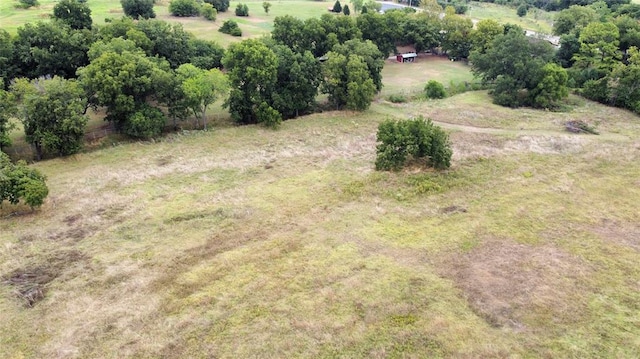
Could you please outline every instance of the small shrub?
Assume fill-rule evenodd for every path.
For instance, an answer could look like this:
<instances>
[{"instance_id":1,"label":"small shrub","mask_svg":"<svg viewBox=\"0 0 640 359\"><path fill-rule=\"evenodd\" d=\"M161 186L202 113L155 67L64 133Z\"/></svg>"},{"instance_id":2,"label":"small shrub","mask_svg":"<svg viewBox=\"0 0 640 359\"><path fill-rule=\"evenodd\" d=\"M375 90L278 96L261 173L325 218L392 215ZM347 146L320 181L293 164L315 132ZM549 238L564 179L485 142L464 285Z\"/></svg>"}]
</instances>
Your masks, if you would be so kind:
<instances>
[{"instance_id":1,"label":"small shrub","mask_svg":"<svg viewBox=\"0 0 640 359\"><path fill-rule=\"evenodd\" d=\"M388 97L388 100L393 103L403 103L407 102L407 98L404 95L400 94L393 94Z\"/></svg>"},{"instance_id":2,"label":"small shrub","mask_svg":"<svg viewBox=\"0 0 640 359\"><path fill-rule=\"evenodd\" d=\"M217 11L218 12L225 12L228 10L229 6L229 0L203 0L207 3L211 4Z\"/></svg>"},{"instance_id":3,"label":"small shrub","mask_svg":"<svg viewBox=\"0 0 640 359\"><path fill-rule=\"evenodd\" d=\"M398 121L386 120L379 125L377 135L378 144L376 148L377 154L375 164L376 170L399 170L404 166L408 159L419 160L426 160L427 165L439 169L449 168L452 152L448 136L440 127L436 126L430 121L420 117L416 119Z\"/></svg>"},{"instance_id":4,"label":"small shrub","mask_svg":"<svg viewBox=\"0 0 640 359\"><path fill-rule=\"evenodd\" d=\"M430 80L426 85L424 90L425 92L425 96L430 99L441 99L446 97L447 93L443 85L439 82L434 80Z\"/></svg>"},{"instance_id":5,"label":"small shrub","mask_svg":"<svg viewBox=\"0 0 640 359\"><path fill-rule=\"evenodd\" d=\"M336 0L332 9L332 12L337 13L341 13L342 11L342 7L339 0Z\"/></svg>"},{"instance_id":6,"label":"small shrub","mask_svg":"<svg viewBox=\"0 0 640 359\"><path fill-rule=\"evenodd\" d=\"M237 23L233 20L228 20L223 23L223 24L219 30L220 32L232 35L233 36L242 36L242 32Z\"/></svg>"},{"instance_id":7,"label":"small shrub","mask_svg":"<svg viewBox=\"0 0 640 359\"><path fill-rule=\"evenodd\" d=\"M0 207L5 200L12 204L18 204L21 199L32 208L41 206L49 192L45 182L47 178L35 169L29 168L24 161L13 164L5 153L0 151Z\"/></svg>"},{"instance_id":8,"label":"small shrub","mask_svg":"<svg viewBox=\"0 0 640 359\"><path fill-rule=\"evenodd\" d=\"M259 106L256 112L257 122L262 124L267 127L274 129L278 128L282 122L282 115L278 111L274 109L265 102L262 102Z\"/></svg>"},{"instance_id":9,"label":"small shrub","mask_svg":"<svg viewBox=\"0 0 640 359\"><path fill-rule=\"evenodd\" d=\"M165 124L166 120L165 115L158 109L144 104L140 109L131 116L125 124L124 129L124 133L132 137L143 139L149 139L160 135Z\"/></svg>"},{"instance_id":10,"label":"small shrub","mask_svg":"<svg viewBox=\"0 0 640 359\"><path fill-rule=\"evenodd\" d=\"M18 3L15 7L19 8L26 9L33 7L37 7L40 5L38 1L36 0L19 0L19 5Z\"/></svg>"},{"instance_id":11,"label":"small shrub","mask_svg":"<svg viewBox=\"0 0 640 359\"><path fill-rule=\"evenodd\" d=\"M172 0L169 4L169 11L172 15L180 17L185 17L198 16L200 12L200 4L195 0Z\"/></svg>"},{"instance_id":12,"label":"small shrub","mask_svg":"<svg viewBox=\"0 0 640 359\"><path fill-rule=\"evenodd\" d=\"M348 5L345 5L342 10L342 11L345 16L349 16L350 14L350 9Z\"/></svg>"},{"instance_id":13,"label":"small shrub","mask_svg":"<svg viewBox=\"0 0 640 359\"><path fill-rule=\"evenodd\" d=\"M204 18L211 21L215 21L217 17L217 11L212 5L208 3L204 3L201 8L201 13Z\"/></svg>"},{"instance_id":14,"label":"small shrub","mask_svg":"<svg viewBox=\"0 0 640 359\"><path fill-rule=\"evenodd\" d=\"M247 5L245 4L240 4L242 3L238 4L235 10L236 17L237 16L245 16L243 17L249 16L249 10Z\"/></svg>"},{"instance_id":15,"label":"small shrub","mask_svg":"<svg viewBox=\"0 0 640 359\"><path fill-rule=\"evenodd\" d=\"M517 9L517 15L520 17L525 17L528 11L528 6L525 4L521 4Z\"/></svg>"}]
</instances>

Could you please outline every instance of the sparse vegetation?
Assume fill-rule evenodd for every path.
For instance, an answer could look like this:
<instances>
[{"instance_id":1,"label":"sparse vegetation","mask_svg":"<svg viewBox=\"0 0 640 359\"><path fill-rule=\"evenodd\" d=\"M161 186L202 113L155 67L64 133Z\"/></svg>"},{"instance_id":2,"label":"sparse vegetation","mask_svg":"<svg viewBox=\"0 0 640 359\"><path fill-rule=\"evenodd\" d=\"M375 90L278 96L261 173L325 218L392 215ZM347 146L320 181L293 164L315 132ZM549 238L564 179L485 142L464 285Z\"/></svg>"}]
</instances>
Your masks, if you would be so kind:
<instances>
[{"instance_id":1,"label":"sparse vegetation","mask_svg":"<svg viewBox=\"0 0 640 359\"><path fill-rule=\"evenodd\" d=\"M555 112L526 107L514 109L493 104L490 91L477 91L466 62L422 52L440 46L442 22L427 11L375 13L360 0L349 3L357 18L326 12L331 3L290 1L239 20L248 42L210 30L218 26L200 18L179 19L169 16L167 2L155 4L158 17L175 22L124 19L117 3L95 0L88 2L98 26L76 31L56 21L35 22L14 37L16 20L49 16L54 0L41 0L43 6L25 11L0 2L0 19L12 35L0 32L0 73L7 86L31 81L15 80L17 73L74 77L78 73L92 104L82 153L27 165L14 160L33 156L12 100L19 92L0 92L0 145L24 174L35 169L47 177L46 185L32 184L15 205L5 201L0 208L0 358L102 357L134 358L244 357L589 358L640 358L639 270L640 206L637 115L571 95L559 105L571 111ZM583 27L580 36L571 31L561 58L578 62L582 70L569 73L574 84L584 80L592 96L632 109L636 101L638 53L630 46L624 63L593 62L615 68L606 77L588 77L593 56L587 49L606 49ZM514 26L482 21L475 29L449 5L445 10L448 56L463 56L470 48L486 55L495 38ZM518 95L549 105L564 95L565 72L542 65ZM414 45L420 56L411 65L385 59L397 44ZM447 98L425 102L424 87L429 79L446 85ZM636 21L620 21L620 50L633 43ZM382 128L398 149L376 153L376 131ZM502 12L523 23L549 15L534 8L521 19L511 6ZM234 101L224 101L224 75L230 78ZM233 43L224 56L224 74L217 69L225 51L213 38ZM54 52L60 44L72 44L82 51ZM598 137L569 133L597 127ZM42 104L45 119L61 105ZM317 96L319 85L329 79L335 86L321 87L329 96ZM421 5L440 14L440 5L431 0ZM27 208L48 191L37 212ZM0 194L11 181L0 171ZM386 162L402 171L375 171ZM209 123L216 131L192 131ZM140 142L125 135L156 138ZM383 100L404 99L402 106Z\"/></svg>"}]
</instances>

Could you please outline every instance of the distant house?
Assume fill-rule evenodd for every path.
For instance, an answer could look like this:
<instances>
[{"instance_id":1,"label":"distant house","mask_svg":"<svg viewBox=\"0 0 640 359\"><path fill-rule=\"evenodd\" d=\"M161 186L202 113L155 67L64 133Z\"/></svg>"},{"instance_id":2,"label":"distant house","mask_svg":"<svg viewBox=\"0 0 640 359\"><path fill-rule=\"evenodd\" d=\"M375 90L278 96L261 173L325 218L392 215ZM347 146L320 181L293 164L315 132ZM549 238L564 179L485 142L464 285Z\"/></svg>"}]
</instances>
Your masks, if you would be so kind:
<instances>
[{"instance_id":1,"label":"distant house","mask_svg":"<svg viewBox=\"0 0 640 359\"><path fill-rule=\"evenodd\" d=\"M414 62L417 57L417 53L413 52L409 52L409 53L398 54L396 57L398 62Z\"/></svg>"}]
</instances>

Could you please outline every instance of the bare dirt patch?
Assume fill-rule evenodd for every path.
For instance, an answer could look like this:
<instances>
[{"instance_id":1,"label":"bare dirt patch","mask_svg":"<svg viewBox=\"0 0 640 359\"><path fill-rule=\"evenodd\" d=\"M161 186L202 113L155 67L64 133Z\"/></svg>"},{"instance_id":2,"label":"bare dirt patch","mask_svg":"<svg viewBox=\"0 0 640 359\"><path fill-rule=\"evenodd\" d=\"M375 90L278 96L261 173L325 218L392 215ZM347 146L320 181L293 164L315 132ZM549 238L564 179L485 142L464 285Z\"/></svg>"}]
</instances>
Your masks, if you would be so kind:
<instances>
[{"instance_id":1,"label":"bare dirt patch","mask_svg":"<svg viewBox=\"0 0 640 359\"><path fill-rule=\"evenodd\" d=\"M77 262L87 260L87 256L81 252L74 250L68 250L66 251L58 251L46 257L40 262L36 263L17 269L2 277L2 284L11 286L14 290L14 295L27 307L32 307L45 297L46 291L48 284L63 274L65 269Z\"/></svg>"},{"instance_id":2,"label":"bare dirt patch","mask_svg":"<svg viewBox=\"0 0 640 359\"><path fill-rule=\"evenodd\" d=\"M494 327L504 327L519 331L527 330L527 318L544 316L556 321L566 321L577 320L584 304L575 298L576 293L580 292L581 283L592 270L578 258L571 255L558 248L551 246L534 246L516 243L509 240L491 239L466 255L456 255L446 260L442 267L443 275L453 280L458 288L462 291L472 309Z\"/></svg>"},{"instance_id":3,"label":"bare dirt patch","mask_svg":"<svg viewBox=\"0 0 640 359\"><path fill-rule=\"evenodd\" d=\"M607 219L603 219L600 224L590 229L601 238L606 241L632 248L636 251L640 252L640 226L628 224L624 224L618 221Z\"/></svg>"}]
</instances>

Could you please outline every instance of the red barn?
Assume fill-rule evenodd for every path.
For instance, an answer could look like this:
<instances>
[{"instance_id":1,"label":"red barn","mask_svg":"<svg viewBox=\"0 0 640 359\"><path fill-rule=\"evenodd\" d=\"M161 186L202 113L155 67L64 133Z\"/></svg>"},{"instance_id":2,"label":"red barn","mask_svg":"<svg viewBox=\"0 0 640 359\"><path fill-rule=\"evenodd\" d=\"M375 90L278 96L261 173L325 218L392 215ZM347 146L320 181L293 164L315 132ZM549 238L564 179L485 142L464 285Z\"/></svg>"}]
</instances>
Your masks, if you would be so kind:
<instances>
[{"instance_id":1,"label":"red barn","mask_svg":"<svg viewBox=\"0 0 640 359\"><path fill-rule=\"evenodd\" d=\"M415 52L412 52L408 53L398 54L396 57L398 62L414 62L417 57L417 55Z\"/></svg>"}]
</instances>

